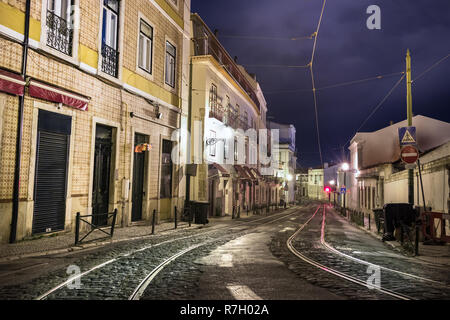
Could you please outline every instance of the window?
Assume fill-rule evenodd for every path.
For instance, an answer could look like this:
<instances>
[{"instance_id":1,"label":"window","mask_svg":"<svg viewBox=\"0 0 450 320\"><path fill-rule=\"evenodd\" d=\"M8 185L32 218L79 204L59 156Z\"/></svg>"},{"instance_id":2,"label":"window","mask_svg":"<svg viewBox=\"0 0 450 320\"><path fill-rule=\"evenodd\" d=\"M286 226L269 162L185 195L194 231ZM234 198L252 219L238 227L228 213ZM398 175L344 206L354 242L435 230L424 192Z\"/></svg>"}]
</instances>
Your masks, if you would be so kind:
<instances>
[{"instance_id":1,"label":"window","mask_svg":"<svg viewBox=\"0 0 450 320\"><path fill-rule=\"evenodd\" d=\"M234 142L234 160L237 161L238 161L238 141L237 137L235 137Z\"/></svg>"},{"instance_id":2,"label":"window","mask_svg":"<svg viewBox=\"0 0 450 320\"><path fill-rule=\"evenodd\" d=\"M118 30L119 0L104 0L103 11L102 38L102 47L101 51L102 55L102 71L116 78L118 74Z\"/></svg>"},{"instance_id":3,"label":"window","mask_svg":"<svg viewBox=\"0 0 450 320\"><path fill-rule=\"evenodd\" d=\"M165 83L173 88L175 88L175 75L176 53L176 49L170 42L166 41L166 52L165 79Z\"/></svg>"},{"instance_id":4,"label":"window","mask_svg":"<svg viewBox=\"0 0 450 320\"><path fill-rule=\"evenodd\" d=\"M209 135L211 139L214 139L213 143L209 145L210 151L210 156L215 156L216 154L216 142L215 144L216 132L211 130Z\"/></svg>"},{"instance_id":5,"label":"window","mask_svg":"<svg viewBox=\"0 0 450 320\"><path fill-rule=\"evenodd\" d=\"M71 7L73 4L73 0L48 0L47 5L46 21L47 29L47 45L52 48L57 50L71 57L72 53L73 31L71 17Z\"/></svg>"},{"instance_id":6,"label":"window","mask_svg":"<svg viewBox=\"0 0 450 320\"><path fill-rule=\"evenodd\" d=\"M217 110L217 86L214 84L211 85L211 86L209 98L209 103L211 112L213 116L214 116Z\"/></svg>"},{"instance_id":7,"label":"window","mask_svg":"<svg viewBox=\"0 0 450 320\"><path fill-rule=\"evenodd\" d=\"M170 198L172 195L172 162L171 158L172 146L172 142L168 140L162 140L162 147L161 170L160 193L160 198Z\"/></svg>"},{"instance_id":8,"label":"window","mask_svg":"<svg viewBox=\"0 0 450 320\"><path fill-rule=\"evenodd\" d=\"M140 21L139 42L139 51L138 66L142 69L146 71L151 74L152 72L152 57L153 35L153 28L141 19Z\"/></svg>"},{"instance_id":9,"label":"window","mask_svg":"<svg viewBox=\"0 0 450 320\"><path fill-rule=\"evenodd\" d=\"M228 159L229 146L229 142L228 140L224 140L223 144L224 146L224 159Z\"/></svg>"}]
</instances>

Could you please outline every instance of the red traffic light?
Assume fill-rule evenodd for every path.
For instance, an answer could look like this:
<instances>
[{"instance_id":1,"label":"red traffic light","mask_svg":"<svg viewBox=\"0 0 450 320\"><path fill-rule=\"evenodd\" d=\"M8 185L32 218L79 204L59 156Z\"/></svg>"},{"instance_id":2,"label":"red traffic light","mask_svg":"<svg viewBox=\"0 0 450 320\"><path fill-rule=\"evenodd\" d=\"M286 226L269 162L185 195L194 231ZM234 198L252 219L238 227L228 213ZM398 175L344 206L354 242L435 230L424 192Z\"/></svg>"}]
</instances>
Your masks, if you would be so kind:
<instances>
[{"instance_id":1,"label":"red traffic light","mask_svg":"<svg viewBox=\"0 0 450 320\"><path fill-rule=\"evenodd\" d=\"M327 187L324 188L324 190L326 193L330 193L331 192L331 188L327 186Z\"/></svg>"}]
</instances>

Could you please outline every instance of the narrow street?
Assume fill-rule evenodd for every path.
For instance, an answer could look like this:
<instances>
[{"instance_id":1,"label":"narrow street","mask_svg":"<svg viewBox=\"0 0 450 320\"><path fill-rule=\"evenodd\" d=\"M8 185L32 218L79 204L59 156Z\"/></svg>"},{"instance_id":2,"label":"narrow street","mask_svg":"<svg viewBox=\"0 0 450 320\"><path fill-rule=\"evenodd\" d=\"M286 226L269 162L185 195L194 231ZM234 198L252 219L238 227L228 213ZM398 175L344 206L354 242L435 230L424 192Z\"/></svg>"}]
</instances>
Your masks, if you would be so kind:
<instances>
[{"instance_id":1,"label":"narrow street","mask_svg":"<svg viewBox=\"0 0 450 320\"><path fill-rule=\"evenodd\" d=\"M0 264L0 299L82 299L95 300L102 299L181 300L270 300L404 299L450 299L450 279L443 266L421 262L414 258L397 253L377 239L347 222L329 206L317 203L304 206L296 206L277 213L221 222L200 229L180 230L175 236L160 235L144 240L115 244L99 248L38 258L29 258ZM380 288L367 288L368 267L380 267ZM68 266L80 267L81 274L76 278L67 274Z\"/></svg>"}]
</instances>

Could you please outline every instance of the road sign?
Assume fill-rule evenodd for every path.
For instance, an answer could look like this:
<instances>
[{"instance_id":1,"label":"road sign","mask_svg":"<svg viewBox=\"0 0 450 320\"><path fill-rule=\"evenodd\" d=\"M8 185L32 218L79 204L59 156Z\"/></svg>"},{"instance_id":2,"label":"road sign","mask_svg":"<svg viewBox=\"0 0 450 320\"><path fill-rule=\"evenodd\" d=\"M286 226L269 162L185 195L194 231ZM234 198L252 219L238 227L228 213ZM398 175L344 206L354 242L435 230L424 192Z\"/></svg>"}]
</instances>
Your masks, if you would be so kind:
<instances>
[{"instance_id":1,"label":"road sign","mask_svg":"<svg viewBox=\"0 0 450 320\"><path fill-rule=\"evenodd\" d=\"M341 187L341 192L342 194L346 193L346 187Z\"/></svg>"},{"instance_id":2,"label":"road sign","mask_svg":"<svg viewBox=\"0 0 450 320\"><path fill-rule=\"evenodd\" d=\"M414 146L404 146L401 150L401 157L402 161L408 164L412 164L416 162L417 161L419 157L419 153L416 147Z\"/></svg>"},{"instance_id":3,"label":"road sign","mask_svg":"<svg viewBox=\"0 0 450 320\"><path fill-rule=\"evenodd\" d=\"M403 127L398 129L400 145L401 147L409 145L415 145L417 144L416 133L416 127Z\"/></svg>"}]
</instances>

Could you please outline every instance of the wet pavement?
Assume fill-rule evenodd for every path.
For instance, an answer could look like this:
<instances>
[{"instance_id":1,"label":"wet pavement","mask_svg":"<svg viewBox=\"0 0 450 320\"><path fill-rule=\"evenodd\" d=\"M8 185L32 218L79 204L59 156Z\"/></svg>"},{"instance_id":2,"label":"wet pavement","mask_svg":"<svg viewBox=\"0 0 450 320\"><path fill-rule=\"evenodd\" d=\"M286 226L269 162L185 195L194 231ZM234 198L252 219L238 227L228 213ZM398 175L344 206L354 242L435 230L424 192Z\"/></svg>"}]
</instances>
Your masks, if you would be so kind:
<instances>
[{"instance_id":1,"label":"wet pavement","mask_svg":"<svg viewBox=\"0 0 450 320\"><path fill-rule=\"evenodd\" d=\"M394 251L382 242L349 223L330 208L313 204L297 207L266 216L256 216L210 225L205 227L179 230L175 233L163 234L149 238L110 244L103 247L39 257L35 257L0 263L0 299L67 299L94 300L138 298L146 300L276 300L403 299L450 299L450 278L444 266L421 261ZM379 277L380 288L369 288L365 284L369 279L373 285ZM308 259L331 270L336 270L335 274L309 263ZM308 258L302 259L293 253L292 249ZM292 248L288 248L288 241L292 237ZM356 280L343 279L342 274Z\"/></svg>"}]
</instances>

